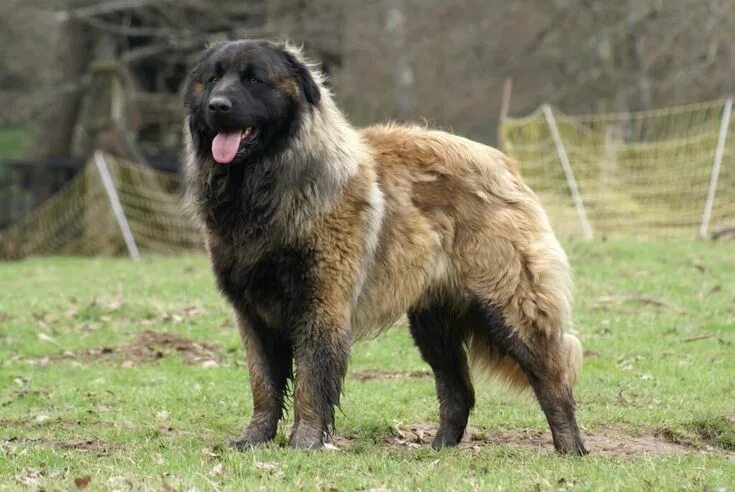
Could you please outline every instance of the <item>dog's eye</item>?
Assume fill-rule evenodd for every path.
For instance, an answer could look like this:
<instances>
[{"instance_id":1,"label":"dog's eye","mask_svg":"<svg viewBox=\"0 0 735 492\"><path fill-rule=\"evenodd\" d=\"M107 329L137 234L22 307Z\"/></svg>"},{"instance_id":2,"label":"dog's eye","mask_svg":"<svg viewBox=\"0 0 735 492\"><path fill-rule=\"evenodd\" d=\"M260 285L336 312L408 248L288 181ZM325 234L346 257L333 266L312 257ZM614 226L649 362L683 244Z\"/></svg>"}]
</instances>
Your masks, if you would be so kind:
<instances>
[{"instance_id":1,"label":"dog's eye","mask_svg":"<svg viewBox=\"0 0 735 492\"><path fill-rule=\"evenodd\" d=\"M249 83L254 84L260 82L260 80L258 78L254 77L250 77L248 80Z\"/></svg>"},{"instance_id":2,"label":"dog's eye","mask_svg":"<svg viewBox=\"0 0 735 492\"><path fill-rule=\"evenodd\" d=\"M219 79L219 77L215 75L209 78L207 82L211 84L217 82Z\"/></svg>"}]
</instances>

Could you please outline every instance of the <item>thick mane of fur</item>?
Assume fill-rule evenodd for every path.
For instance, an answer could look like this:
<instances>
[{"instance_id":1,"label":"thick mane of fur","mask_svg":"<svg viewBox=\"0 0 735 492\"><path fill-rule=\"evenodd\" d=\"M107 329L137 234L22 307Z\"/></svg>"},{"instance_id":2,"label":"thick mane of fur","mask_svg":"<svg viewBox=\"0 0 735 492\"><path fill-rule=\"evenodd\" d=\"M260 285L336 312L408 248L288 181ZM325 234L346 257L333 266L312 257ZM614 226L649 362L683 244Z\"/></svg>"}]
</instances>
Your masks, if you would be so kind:
<instances>
[{"instance_id":1,"label":"thick mane of fur","mask_svg":"<svg viewBox=\"0 0 735 492\"><path fill-rule=\"evenodd\" d=\"M329 210L331 204L336 200L348 178L356 173L360 161L366 159L367 151L357 132L346 120L334 102L332 94L326 86L324 76L318 68L303 57L300 49L288 44L284 48L306 66L321 92L321 99L315 107L304 108L299 116L300 122L291 142L282 152L263 160L257 164L273 181L269 195L274 201L269 207L273 213L275 231L283 235L296 234L318 217ZM206 223L210 199L220 193L232 171L228 167L215 165L211 160L211 156L203 157L194 149L187 116L184 132L187 187L186 209L202 223Z\"/></svg>"}]
</instances>

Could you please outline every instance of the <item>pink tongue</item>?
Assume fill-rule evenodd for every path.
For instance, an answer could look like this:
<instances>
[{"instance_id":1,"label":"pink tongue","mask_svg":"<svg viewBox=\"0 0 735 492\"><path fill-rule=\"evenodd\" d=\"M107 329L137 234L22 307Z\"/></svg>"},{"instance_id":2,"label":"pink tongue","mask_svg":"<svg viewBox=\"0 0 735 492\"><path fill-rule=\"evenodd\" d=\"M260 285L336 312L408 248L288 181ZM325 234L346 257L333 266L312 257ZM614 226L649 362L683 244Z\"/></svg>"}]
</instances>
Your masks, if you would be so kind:
<instances>
[{"instance_id":1,"label":"pink tongue","mask_svg":"<svg viewBox=\"0 0 735 492\"><path fill-rule=\"evenodd\" d=\"M212 145L212 154L216 162L223 164L228 164L234 159L238 151L242 135L242 131L231 133L218 133L213 140Z\"/></svg>"}]
</instances>

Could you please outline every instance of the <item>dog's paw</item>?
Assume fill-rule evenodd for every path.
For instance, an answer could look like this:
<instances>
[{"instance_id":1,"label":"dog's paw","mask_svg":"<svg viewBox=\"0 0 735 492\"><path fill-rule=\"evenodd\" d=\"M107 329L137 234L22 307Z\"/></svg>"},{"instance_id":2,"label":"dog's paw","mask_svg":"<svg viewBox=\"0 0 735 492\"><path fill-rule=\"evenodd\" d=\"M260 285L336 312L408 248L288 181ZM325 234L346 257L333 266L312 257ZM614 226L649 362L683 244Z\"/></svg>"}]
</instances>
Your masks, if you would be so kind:
<instances>
[{"instance_id":1,"label":"dog's paw","mask_svg":"<svg viewBox=\"0 0 735 492\"><path fill-rule=\"evenodd\" d=\"M434 450L438 450L449 447L456 447L459 443L464 433L464 429L443 429L441 427L431 445Z\"/></svg>"},{"instance_id":2,"label":"dog's paw","mask_svg":"<svg viewBox=\"0 0 735 492\"><path fill-rule=\"evenodd\" d=\"M247 429L241 436L228 440L227 443L228 447L239 450L246 450L266 443L273 440L273 437L267 433L257 432Z\"/></svg>"},{"instance_id":3,"label":"dog's paw","mask_svg":"<svg viewBox=\"0 0 735 492\"><path fill-rule=\"evenodd\" d=\"M289 444L292 448L299 449L322 449L325 447L324 442L324 432L309 428L300 428L295 430L294 430L290 437Z\"/></svg>"},{"instance_id":4,"label":"dog's paw","mask_svg":"<svg viewBox=\"0 0 735 492\"><path fill-rule=\"evenodd\" d=\"M256 441L242 436L237 438L229 439L227 442L228 447L235 449L240 451L250 449L266 442L265 440L261 441Z\"/></svg>"},{"instance_id":5,"label":"dog's paw","mask_svg":"<svg viewBox=\"0 0 735 492\"><path fill-rule=\"evenodd\" d=\"M572 456L577 456L581 457L585 456L589 454L589 452L583 444L581 443L570 448L556 448L556 452L563 455Z\"/></svg>"},{"instance_id":6,"label":"dog's paw","mask_svg":"<svg viewBox=\"0 0 735 492\"><path fill-rule=\"evenodd\" d=\"M578 435L562 435L555 438L554 443L556 451L560 454L574 456L585 456L589 454L589 452L586 448L580 436Z\"/></svg>"}]
</instances>

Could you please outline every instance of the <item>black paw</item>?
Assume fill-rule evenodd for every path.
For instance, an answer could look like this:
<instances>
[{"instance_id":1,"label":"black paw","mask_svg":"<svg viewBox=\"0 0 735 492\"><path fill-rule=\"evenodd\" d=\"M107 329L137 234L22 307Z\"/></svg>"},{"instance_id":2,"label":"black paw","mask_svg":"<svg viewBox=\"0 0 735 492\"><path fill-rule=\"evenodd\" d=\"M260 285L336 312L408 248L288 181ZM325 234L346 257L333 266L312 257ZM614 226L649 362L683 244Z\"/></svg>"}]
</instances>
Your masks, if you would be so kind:
<instances>
[{"instance_id":1,"label":"black paw","mask_svg":"<svg viewBox=\"0 0 735 492\"><path fill-rule=\"evenodd\" d=\"M431 445L432 449L438 450L447 447L456 447L459 443L464 433L464 429L444 429L440 428L436 436Z\"/></svg>"},{"instance_id":2,"label":"black paw","mask_svg":"<svg viewBox=\"0 0 735 492\"><path fill-rule=\"evenodd\" d=\"M274 436L270 433L258 432L250 430L246 430L241 436L228 440L228 447L242 451L248 449L264 444L273 440Z\"/></svg>"},{"instance_id":3,"label":"black paw","mask_svg":"<svg viewBox=\"0 0 735 492\"><path fill-rule=\"evenodd\" d=\"M308 428L300 428L293 431L290 437L289 444L292 448L299 449L320 449L324 448L324 433L321 431Z\"/></svg>"},{"instance_id":4,"label":"black paw","mask_svg":"<svg viewBox=\"0 0 735 492\"><path fill-rule=\"evenodd\" d=\"M567 445L555 446L557 453L564 455L571 456L585 456L589 454L589 452L581 441L578 441L573 444Z\"/></svg>"}]
</instances>

